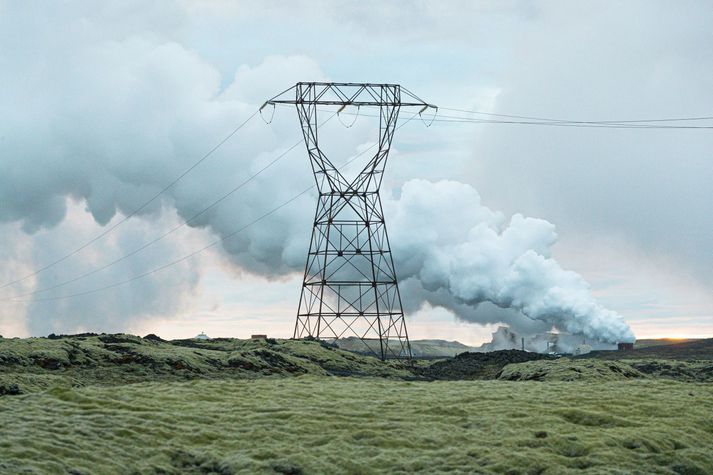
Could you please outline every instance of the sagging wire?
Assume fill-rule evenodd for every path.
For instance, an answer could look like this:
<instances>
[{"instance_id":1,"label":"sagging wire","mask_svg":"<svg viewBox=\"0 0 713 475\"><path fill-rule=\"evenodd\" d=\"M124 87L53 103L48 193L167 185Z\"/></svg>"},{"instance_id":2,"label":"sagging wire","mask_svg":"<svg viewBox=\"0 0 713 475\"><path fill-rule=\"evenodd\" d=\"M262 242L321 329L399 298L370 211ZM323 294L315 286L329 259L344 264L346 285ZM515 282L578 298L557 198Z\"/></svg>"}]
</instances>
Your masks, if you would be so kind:
<instances>
[{"instance_id":1,"label":"sagging wire","mask_svg":"<svg viewBox=\"0 0 713 475\"><path fill-rule=\"evenodd\" d=\"M431 126L435 120L436 117L438 113L438 106L432 105L425 105L418 113L418 115L421 120L427 128ZM434 109L433 115L431 116L430 121L426 122L426 121L423 116L423 112L427 110L428 109Z\"/></svg>"},{"instance_id":2,"label":"sagging wire","mask_svg":"<svg viewBox=\"0 0 713 475\"><path fill-rule=\"evenodd\" d=\"M340 122L343 125L347 128L351 128L355 123L359 116L360 110L361 105L357 105L356 108L357 108L356 113L348 112L346 113L354 116L353 120L348 124L344 122L341 118L341 112L350 104L345 104L341 106L341 107L337 112L337 116Z\"/></svg>"},{"instance_id":3,"label":"sagging wire","mask_svg":"<svg viewBox=\"0 0 713 475\"><path fill-rule=\"evenodd\" d=\"M271 124L273 120L275 112L275 104L273 103L269 103L269 101L267 101L260 107L259 112L262 119L267 125ZM272 106L271 112L269 120L265 118L263 111L268 105Z\"/></svg>"}]
</instances>

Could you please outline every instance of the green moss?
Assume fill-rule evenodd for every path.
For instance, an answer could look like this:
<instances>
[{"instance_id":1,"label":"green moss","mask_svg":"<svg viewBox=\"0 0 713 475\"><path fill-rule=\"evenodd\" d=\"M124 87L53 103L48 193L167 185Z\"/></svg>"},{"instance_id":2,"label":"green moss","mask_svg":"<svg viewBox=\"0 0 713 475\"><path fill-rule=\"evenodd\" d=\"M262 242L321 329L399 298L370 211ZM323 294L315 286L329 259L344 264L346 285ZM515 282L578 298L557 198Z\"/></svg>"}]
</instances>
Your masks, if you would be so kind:
<instances>
[{"instance_id":1,"label":"green moss","mask_svg":"<svg viewBox=\"0 0 713 475\"><path fill-rule=\"evenodd\" d=\"M369 378L338 378L308 375L290 378L235 379L133 384L120 387L53 388L49 391L0 399L0 465L0 470L12 473L25 469L39 472L112 473L521 473L567 473L585 469L590 473L713 473L713 435L709 430L713 421L713 386L641 379L607 382L545 382L465 381L414 382Z\"/></svg>"},{"instance_id":2,"label":"green moss","mask_svg":"<svg viewBox=\"0 0 713 475\"><path fill-rule=\"evenodd\" d=\"M579 359L561 358L554 360L542 360L511 364L505 366L498 377L503 380L518 381L532 380L537 381L575 381L579 380L594 381L617 381L635 378L642 378L646 376L626 363L615 361L604 361L592 359Z\"/></svg>"},{"instance_id":3,"label":"green moss","mask_svg":"<svg viewBox=\"0 0 713 475\"><path fill-rule=\"evenodd\" d=\"M709 360L690 360L644 359L640 360L632 359L628 359L624 361L638 371L648 375L661 378L666 378L687 381L713 382L713 361Z\"/></svg>"},{"instance_id":4,"label":"green moss","mask_svg":"<svg viewBox=\"0 0 713 475\"><path fill-rule=\"evenodd\" d=\"M397 361L383 362L373 357L360 355L337 349L316 341L292 340L240 340L232 339L163 341L155 338L145 339L131 335L118 334L91 336L0 340L0 396L38 391L53 386L119 385L144 381L182 381L199 378L215 379L234 378L252 378L267 375L331 375L344 376L357 375L396 378L413 378L414 374L406 363Z\"/></svg>"},{"instance_id":5,"label":"green moss","mask_svg":"<svg viewBox=\"0 0 713 475\"><path fill-rule=\"evenodd\" d=\"M52 339L0 340L0 473L218 473L519 473L524 474L577 473L713 473L713 384L703 383L707 362L637 360L618 361L572 358L508 364L504 353L463 357L449 363L387 361L343 351L314 341L217 339L208 341L143 339L129 335L88 336ZM416 377L430 374L442 367L454 374L504 380L416 381Z\"/></svg>"},{"instance_id":6,"label":"green moss","mask_svg":"<svg viewBox=\"0 0 713 475\"><path fill-rule=\"evenodd\" d=\"M633 426L627 419L614 417L607 413L589 411L578 409L569 408L559 412L559 413L564 420L573 424L584 426L604 428L617 427L622 427Z\"/></svg>"}]
</instances>

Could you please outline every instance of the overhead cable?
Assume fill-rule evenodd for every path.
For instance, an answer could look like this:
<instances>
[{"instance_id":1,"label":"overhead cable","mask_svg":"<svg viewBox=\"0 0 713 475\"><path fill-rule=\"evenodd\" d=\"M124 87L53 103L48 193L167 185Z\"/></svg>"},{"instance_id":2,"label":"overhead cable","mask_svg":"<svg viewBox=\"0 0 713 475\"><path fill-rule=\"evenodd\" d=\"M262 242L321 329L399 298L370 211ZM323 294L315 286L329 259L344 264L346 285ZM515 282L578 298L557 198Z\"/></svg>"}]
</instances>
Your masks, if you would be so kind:
<instances>
[{"instance_id":1,"label":"overhead cable","mask_svg":"<svg viewBox=\"0 0 713 475\"><path fill-rule=\"evenodd\" d=\"M4 288L23 281L40 273L60 263L73 256L110 233L134 216L138 214L177 183L188 174L209 157L224 144L260 112L256 111L236 127L212 148L189 167L148 200L129 213L116 223L106 229L96 236L67 254L18 279L0 285L0 289Z\"/></svg>"},{"instance_id":2,"label":"overhead cable","mask_svg":"<svg viewBox=\"0 0 713 475\"><path fill-rule=\"evenodd\" d=\"M25 293L2 299L0 301L5 301L35 295L57 289L96 274L136 254L167 237L181 228L193 222L208 211L212 209L248 184L265 171L274 165L303 142L299 140L260 169L223 195L218 198L210 204L181 223L175 226L159 236L129 252L102 266L91 270L60 283ZM318 128L325 124L335 116L332 115L319 125Z\"/></svg>"},{"instance_id":3,"label":"overhead cable","mask_svg":"<svg viewBox=\"0 0 713 475\"><path fill-rule=\"evenodd\" d=\"M173 261L148 271L125 280L100 287L72 294L23 300L17 298L5 299L17 302L35 302L61 300L88 295L118 287L132 282L164 270L182 262L229 239L278 211L296 200L303 195L316 187L316 185L312 185L291 198L265 213L249 223L201 248ZM345 162L343 166L347 166L373 148L378 144L374 143ZM397 130L413 119L419 114L415 114L401 124L397 126Z\"/></svg>"}]
</instances>

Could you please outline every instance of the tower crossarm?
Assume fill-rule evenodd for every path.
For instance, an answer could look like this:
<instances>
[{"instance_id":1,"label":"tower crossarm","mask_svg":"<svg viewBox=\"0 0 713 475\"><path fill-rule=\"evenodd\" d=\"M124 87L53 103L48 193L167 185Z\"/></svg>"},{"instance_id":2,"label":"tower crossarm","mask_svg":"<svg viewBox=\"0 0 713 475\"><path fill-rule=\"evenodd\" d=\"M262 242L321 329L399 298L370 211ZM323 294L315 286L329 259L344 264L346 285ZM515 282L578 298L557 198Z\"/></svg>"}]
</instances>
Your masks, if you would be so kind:
<instances>
[{"instance_id":1,"label":"tower crossarm","mask_svg":"<svg viewBox=\"0 0 713 475\"><path fill-rule=\"evenodd\" d=\"M314 82L298 82L293 86L265 102L265 104L302 104L306 103L327 106L340 106L377 107L388 105L403 107L426 108L436 108L435 105L427 103L397 84ZM384 90L391 90L391 94L384 94ZM401 93L406 97L402 99Z\"/></svg>"}]
</instances>

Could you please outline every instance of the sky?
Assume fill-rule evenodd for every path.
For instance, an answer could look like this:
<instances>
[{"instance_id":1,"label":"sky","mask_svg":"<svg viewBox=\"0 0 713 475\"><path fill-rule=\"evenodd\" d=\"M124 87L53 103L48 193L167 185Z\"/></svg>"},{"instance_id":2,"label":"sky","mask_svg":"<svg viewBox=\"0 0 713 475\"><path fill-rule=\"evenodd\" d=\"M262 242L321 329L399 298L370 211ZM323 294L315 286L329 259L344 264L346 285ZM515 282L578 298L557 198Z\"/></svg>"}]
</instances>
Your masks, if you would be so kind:
<instances>
[{"instance_id":1,"label":"sky","mask_svg":"<svg viewBox=\"0 0 713 475\"><path fill-rule=\"evenodd\" d=\"M296 2L246 1L0 2L0 198L0 286L0 317L0 335L7 337L90 331L156 333L166 338L189 337L203 331L212 336L291 336L316 197L309 192L230 240L189 255L245 225L312 184L312 178L294 109L277 108L269 125L257 115L159 199L123 220L203 156L270 98L299 81L398 82L429 103L448 108L500 114L587 120L713 116L713 11L707 1L648 1L623 2L460 2ZM563 308L592 321L623 318L637 337L713 337L713 264L711 204L713 129L618 129L434 122L429 128L417 118L397 130L382 190L412 339L439 338L479 345L503 322L523 331L547 330ZM361 116L350 129L334 120L321 131L325 150L340 163L373 143L373 123ZM192 220L196 213L296 144L296 148L214 208ZM567 295L553 309L538 311L544 281ZM150 247L77 281L67 283L155 240ZM72 256L43 269L109 229L113 230ZM121 285L114 285L178 260L168 269ZM517 270L524 277L513 291L511 275ZM522 312L546 319L534 325ZM448 233L428 234L439 225Z\"/></svg>"}]
</instances>

